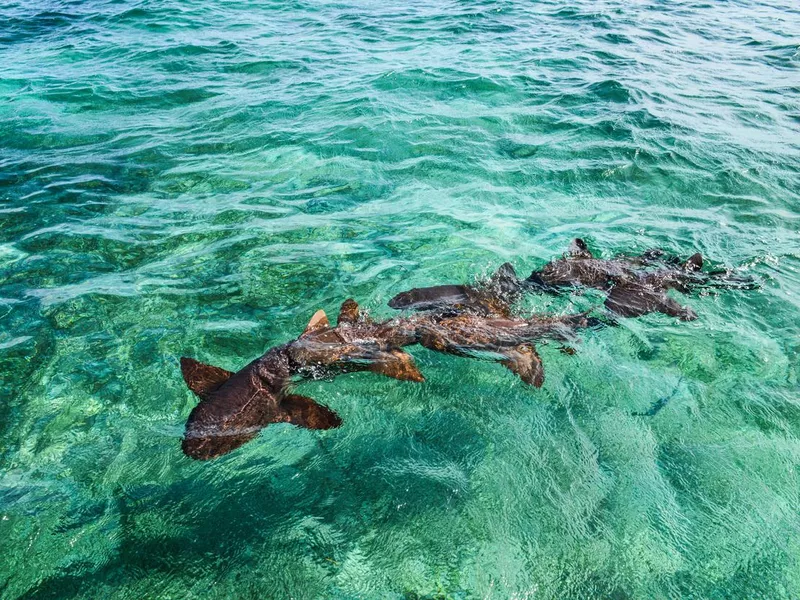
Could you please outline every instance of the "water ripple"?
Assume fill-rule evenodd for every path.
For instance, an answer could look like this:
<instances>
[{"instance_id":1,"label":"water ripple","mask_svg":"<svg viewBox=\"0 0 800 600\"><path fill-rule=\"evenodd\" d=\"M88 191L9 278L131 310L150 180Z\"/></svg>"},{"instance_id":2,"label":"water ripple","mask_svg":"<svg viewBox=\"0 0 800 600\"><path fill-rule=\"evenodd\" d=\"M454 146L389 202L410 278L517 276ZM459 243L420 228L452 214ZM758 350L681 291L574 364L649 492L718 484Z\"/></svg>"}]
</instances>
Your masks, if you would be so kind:
<instances>
[{"instance_id":1,"label":"water ripple","mask_svg":"<svg viewBox=\"0 0 800 600\"><path fill-rule=\"evenodd\" d=\"M682 1L649 4L415 0L391 7L361 0L228 3L168 0L14 1L0 7L0 369L3 381L0 498L0 594L5 598L280 597L797 598L800 528L797 312L800 308L800 38L800 10L787 0L717 4ZM761 291L702 295L687 300L703 317L690 325L652 316L587 336L573 357L543 346L548 384L533 393L497 366L413 350L428 379L415 387L359 373L301 388L342 415L346 426L323 435L276 425L244 448L211 464L191 463L179 453L183 422L196 401L180 379L177 358L187 354L232 370L298 333L314 311L353 296L377 317L387 316L386 300L405 287L475 279L508 259L523 273L558 255L577 234L607 255L659 246L676 253L700 250L718 266L741 268L764 282ZM596 296L532 299L530 309L563 311L590 307ZM634 417L676 387L680 391L653 417Z\"/></svg>"}]
</instances>

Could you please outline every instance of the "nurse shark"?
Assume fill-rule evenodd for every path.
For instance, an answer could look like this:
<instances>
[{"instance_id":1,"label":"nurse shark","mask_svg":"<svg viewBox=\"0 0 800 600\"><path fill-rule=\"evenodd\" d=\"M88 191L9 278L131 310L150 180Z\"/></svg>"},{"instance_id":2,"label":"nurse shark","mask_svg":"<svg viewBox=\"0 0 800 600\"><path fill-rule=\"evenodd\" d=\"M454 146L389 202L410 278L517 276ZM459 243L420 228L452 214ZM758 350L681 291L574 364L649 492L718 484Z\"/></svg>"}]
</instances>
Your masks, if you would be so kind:
<instances>
[{"instance_id":1,"label":"nurse shark","mask_svg":"<svg viewBox=\"0 0 800 600\"><path fill-rule=\"evenodd\" d=\"M447 310L504 316L510 313L511 305L519 299L523 292L541 292L555 294L566 288L594 288L607 292L605 307L622 317L637 317L653 312L659 312L685 320L697 319L697 315L692 309L681 305L666 293L672 289L687 294L698 288L716 287L721 288L750 289L757 286L751 278L740 276L726 270L702 271L704 260L699 252L683 261L675 257L668 257L662 250L652 249L635 256L618 256L610 259L596 258L582 238L575 238L565 256L548 263L525 279L518 278L511 263L504 264L496 274L486 282L475 285L450 285L416 288L399 294L389 301L389 306L396 309L421 310Z\"/></svg>"},{"instance_id":2,"label":"nurse shark","mask_svg":"<svg viewBox=\"0 0 800 600\"><path fill-rule=\"evenodd\" d=\"M323 311L315 313L304 332L296 339L273 348L235 373L185 357L181 359L181 371L188 386L201 400L190 413L182 443L183 452L191 458L205 460L226 454L256 437L261 429L272 423L289 423L309 429L331 429L341 425L341 419L335 412L309 398L292 392L292 383L298 379L330 379L343 372L368 371L405 381L422 382L424 377L404 347L417 344L438 352L498 361L527 383L538 388L544 383L544 368L533 342L544 339L573 340L578 329L596 325L597 321L586 314L555 316L535 315L527 319L469 314L423 313L377 322L360 313L358 305L351 299L343 302L336 327L332 327Z\"/></svg>"}]
</instances>

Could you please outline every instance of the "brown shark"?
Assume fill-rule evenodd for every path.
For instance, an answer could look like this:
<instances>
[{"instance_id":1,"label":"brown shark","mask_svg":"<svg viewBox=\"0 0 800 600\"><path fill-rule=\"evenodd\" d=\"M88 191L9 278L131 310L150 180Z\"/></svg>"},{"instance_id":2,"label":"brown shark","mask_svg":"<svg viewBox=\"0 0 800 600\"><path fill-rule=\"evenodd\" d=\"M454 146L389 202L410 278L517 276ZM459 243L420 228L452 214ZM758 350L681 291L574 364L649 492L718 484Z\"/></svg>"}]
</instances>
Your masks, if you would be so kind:
<instances>
[{"instance_id":1,"label":"brown shark","mask_svg":"<svg viewBox=\"0 0 800 600\"><path fill-rule=\"evenodd\" d=\"M595 258L582 238L576 238L565 256L547 264L539 271L534 271L525 282L530 286L548 292L565 287L591 287L609 292L604 305L611 311L623 317L637 317L653 312L659 312L685 320L693 320L698 317L691 308L683 306L666 294L671 288L686 295L696 288L719 288L752 289L758 286L752 278L736 275L726 270L703 271L704 259L699 252L683 261L675 257L668 257L660 250L649 250L639 256L620 256L610 259Z\"/></svg>"},{"instance_id":2,"label":"brown shark","mask_svg":"<svg viewBox=\"0 0 800 600\"><path fill-rule=\"evenodd\" d=\"M251 440L268 424L285 422L311 429L328 429L338 427L342 421L333 411L309 398L291 393L289 389L293 377L317 379L328 378L344 372L371 371L401 380L422 381L423 377L410 355L398 348L416 342L416 329L397 325L377 324L359 315L357 304L349 299L342 305L337 326L331 327L324 312L319 310L312 318L303 334L295 340L271 349L236 373L186 358L181 358L181 370L187 385L201 400L189 416L182 445L184 453L191 458L205 460L225 454Z\"/></svg>"},{"instance_id":3,"label":"brown shark","mask_svg":"<svg viewBox=\"0 0 800 600\"><path fill-rule=\"evenodd\" d=\"M424 379L410 355L403 351L403 347L418 343L434 351L462 356L477 357L489 354L534 387L540 387L544 381L544 370L533 342L546 338L558 340L573 339L578 328L590 326L595 322L585 314L556 317L535 316L529 319L486 316L468 313L456 315L441 313L418 314L377 323L360 314L357 303L348 299L341 307L337 327L331 327L323 311L318 311L312 318L303 334L293 341L271 349L236 373L186 358L181 358L181 370L187 385L202 401L190 412L182 445L184 453L191 458L205 460L226 454L254 438L267 424L284 422L311 429L328 429L338 427L342 421L333 411L309 398L290 392L292 378L325 379L344 372L370 371L401 380L420 382Z\"/></svg>"},{"instance_id":4,"label":"brown shark","mask_svg":"<svg viewBox=\"0 0 800 600\"><path fill-rule=\"evenodd\" d=\"M661 252L656 250L649 250L641 256L627 257L618 257L611 259L602 259L594 257L583 239L577 238L572 241L569 251L562 257L547 264L539 271L533 271L526 281L531 286L537 286L545 291L552 291L564 287L588 287L607 290L622 281L635 278L642 267L660 262Z\"/></svg>"},{"instance_id":5,"label":"brown shark","mask_svg":"<svg viewBox=\"0 0 800 600\"><path fill-rule=\"evenodd\" d=\"M751 278L737 276L722 270L703 272L703 256L697 252L684 262L675 257L668 257L662 250L652 249L636 256L620 256L610 259L595 258L583 239L576 238L564 256L547 264L524 280L519 279L510 264L505 263L488 282L474 286L458 285L446 285L413 289L399 294L389 301L389 306L396 309L433 310L455 314L471 313L486 316L511 317L511 307L525 291L557 293L563 288L576 287L594 288L609 292L605 307L620 316L634 317L653 312L660 312L689 321L698 317L692 309L683 306L666 294L671 288L686 294L699 287L713 287L746 289L757 287Z\"/></svg>"}]
</instances>

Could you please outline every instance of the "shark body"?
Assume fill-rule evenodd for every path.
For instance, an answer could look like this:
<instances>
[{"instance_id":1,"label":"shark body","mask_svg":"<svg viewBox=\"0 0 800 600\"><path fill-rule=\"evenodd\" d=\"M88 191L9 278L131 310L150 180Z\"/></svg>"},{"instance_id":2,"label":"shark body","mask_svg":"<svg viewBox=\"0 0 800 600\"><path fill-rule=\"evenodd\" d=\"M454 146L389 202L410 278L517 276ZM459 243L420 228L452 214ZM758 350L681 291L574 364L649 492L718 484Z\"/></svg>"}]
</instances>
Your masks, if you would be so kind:
<instances>
[{"instance_id":1,"label":"shark body","mask_svg":"<svg viewBox=\"0 0 800 600\"><path fill-rule=\"evenodd\" d=\"M572 341L579 329L596 326L601 322L585 313L559 316L534 315L526 319L513 315L512 308L524 292L558 293L562 288L589 287L606 292L605 308L623 317L634 317L657 311L689 321L698 316L667 295L668 289L686 293L698 287L754 288L755 284L750 278L733 276L727 271L702 272L704 259L698 252L683 262L654 249L634 257L596 258L582 239L575 239L568 253L521 280L507 262L489 280L473 285L450 285L416 288L400 293L389 302L390 307L414 312L378 323L361 313L355 301L347 300L341 306L336 327L332 327L323 311L317 311L300 337L274 348L235 373L188 358L181 358L181 371L188 386L201 400L190 413L181 447L186 455L202 461L227 454L255 437L268 424L284 422L311 429L332 429L343 422L335 412L307 397L292 393L292 383L299 379L328 379L345 372L370 371L400 380L420 382L424 380L412 357L402 349L416 343L436 352L499 361L528 384L538 388L544 384L544 368L534 343L544 339Z\"/></svg>"},{"instance_id":2,"label":"shark body","mask_svg":"<svg viewBox=\"0 0 800 600\"><path fill-rule=\"evenodd\" d=\"M205 460L226 454L254 438L268 424L285 422L311 429L330 429L340 426L341 420L335 412L309 398L290 392L295 379L328 379L345 372L370 371L400 380L419 382L424 380L412 357L402 349L415 343L441 353L480 358L482 353L506 366L526 383L540 388L544 381L544 369L533 342L543 339L567 340L575 337L578 328L592 326L593 320L585 315L537 316L527 319L469 314L451 315L440 313L415 314L377 323L359 313L358 304L348 299L341 307L337 327L331 327L323 310L316 313L301 336L290 342L270 349L262 356L235 373L185 357L181 359L181 370L187 385L201 400L188 417L182 448L185 454L194 459Z\"/></svg>"},{"instance_id":3,"label":"shark body","mask_svg":"<svg viewBox=\"0 0 800 600\"><path fill-rule=\"evenodd\" d=\"M565 256L548 263L525 279L518 278L512 265L506 262L487 283L472 286L462 285L447 285L413 289L399 294L389 301L389 306L396 309L453 311L502 316L509 316L512 305L526 292L541 292L555 294L566 288L594 288L607 293L605 305L608 310L622 317L636 317L653 312L659 312L685 320L697 319L697 315L692 309L681 305L666 293L671 289L686 294L697 288L714 287L748 289L756 286L752 279L734 275L727 271L702 271L704 259L698 252L684 261L674 257L668 257L659 249L652 249L635 256L618 256L610 259L596 258L583 239L575 238Z\"/></svg>"},{"instance_id":4,"label":"shark body","mask_svg":"<svg viewBox=\"0 0 800 600\"><path fill-rule=\"evenodd\" d=\"M293 378L318 379L331 378L340 373L358 371L371 371L401 380L420 381L424 379L410 355L399 348L415 341L413 329L387 326L360 319L356 303L348 300L342 306L337 327L331 327L324 312L319 310L312 318L302 335L290 342L270 349L262 356L235 373L185 357L181 359L181 371L188 386L201 400L189 415L182 444L183 451L188 457L203 460L226 454L255 437L267 424L285 422L311 429L328 429L338 427L342 421L336 413L307 397L291 393L290 388Z\"/></svg>"}]
</instances>

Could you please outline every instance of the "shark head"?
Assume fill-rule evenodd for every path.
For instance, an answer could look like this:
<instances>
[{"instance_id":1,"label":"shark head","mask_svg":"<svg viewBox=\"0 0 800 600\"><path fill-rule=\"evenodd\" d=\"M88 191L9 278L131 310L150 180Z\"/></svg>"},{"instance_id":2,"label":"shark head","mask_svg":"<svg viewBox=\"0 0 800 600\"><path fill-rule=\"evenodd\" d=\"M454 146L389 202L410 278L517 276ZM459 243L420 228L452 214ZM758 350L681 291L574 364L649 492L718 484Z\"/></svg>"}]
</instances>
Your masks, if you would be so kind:
<instances>
[{"instance_id":1,"label":"shark head","mask_svg":"<svg viewBox=\"0 0 800 600\"><path fill-rule=\"evenodd\" d=\"M268 353L265 357L234 373L187 358L181 358L181 370L188 387L201 399L188 418L182 444L183 453L192 459L207 460L221 456L234 450L256 437L263 428L270 424L284 422L311 429L331 429L341 425L341 420L336 413L306 397L286 393L285 384L288 380L281 371L286 367L274 362L282 360L278 353ZM262 376L264 368L275 370L266 378ZM277 387L276 380L281 382Z\"/></svg>"}]
</instances>

